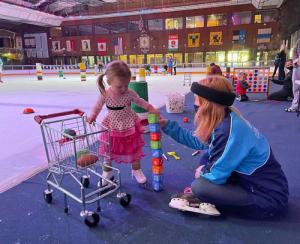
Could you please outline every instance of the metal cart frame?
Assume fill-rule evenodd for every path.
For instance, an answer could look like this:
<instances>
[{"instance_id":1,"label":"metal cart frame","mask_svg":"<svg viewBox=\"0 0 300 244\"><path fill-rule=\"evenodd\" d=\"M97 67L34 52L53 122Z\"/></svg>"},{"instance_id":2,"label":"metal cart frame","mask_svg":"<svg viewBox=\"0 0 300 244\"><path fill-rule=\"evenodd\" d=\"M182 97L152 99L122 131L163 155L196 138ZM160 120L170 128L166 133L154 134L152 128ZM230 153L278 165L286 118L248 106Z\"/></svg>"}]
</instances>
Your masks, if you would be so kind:
<instances>
[{"instance_id":1,"label":"metal cart frame","mask_svg":"<svg viewBox=\"0 0 300 244\"><path fill-rule=\"evenodd\" d=\"M117 191L117 196L120 200L120 204L125 207L128 206L131 200L131 195L126 193L121 192L121 179L119 169L109 166L114 172L114 179L109 179L103 178L100 172L102 168L104 160L109 158L110 154L104 155L99 155L99 146L101 145L109 148L110 144L109 139L109 130L100 124L96 123L92 124L88 124L83 112L76 108L75 110L45 115L39 115L34 117L35 121L40 125L48 163L47 188L44 192L44 198L47 203L52 203L52 187L64 193L64 212L68 214L68 209L67 197L71 198L82 205L82 210L79 216L83 217L86 225L93 227L97 225L100 219L98 212L100 212L100 200L105 197ZM91 157L95 160L86 164L79 164L82 155L87 155ZM97 206L96 212L91 212L86 209L86 205L96 202ZM80 187L79 194L74 193L74 187L69 189L72 183ZM97 180L96 186L91 190L90 183L91 179ZM100 135L106 132L108 140L104 141Z\"/></svg>"}]
</instances>

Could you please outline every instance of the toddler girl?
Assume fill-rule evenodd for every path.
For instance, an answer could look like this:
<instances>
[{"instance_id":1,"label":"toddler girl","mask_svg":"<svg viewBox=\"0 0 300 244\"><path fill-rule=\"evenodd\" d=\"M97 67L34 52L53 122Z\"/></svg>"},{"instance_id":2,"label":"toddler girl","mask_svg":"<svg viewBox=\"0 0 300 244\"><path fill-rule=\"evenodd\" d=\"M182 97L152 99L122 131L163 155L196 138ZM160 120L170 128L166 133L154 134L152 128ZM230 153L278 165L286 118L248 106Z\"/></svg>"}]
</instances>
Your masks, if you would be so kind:
<instances>
[{"instance_id":1,"label":"toddler girl","mask_svg":"<svg viewBox=\"0 0 300 244\"><path fill-rule=\"evenodd\" d=\"M91 123L95 121L103 106L105 104L108 110L108 113L102 121L102 125L110 129L110 136L109 140L110 144L110 149L101 144L99 151L100 155L111 155L108 161L104 162L103 173L104 178L112 179L113 173L110 167L112 165L112 161L119 163L132 163L132 173L138 183L142 184L146 182L146 178L141 169L140 160L144 155L142 149L144 145L143 132L143 128L137 115L134 111L131 110L131 103L134 102L139 106L149 111L149 112L159 114L159 112L150 104L138 96L138 94L128 88L131 77L131 73L129 68L123 61L114 61L109 64L104 74L100 75L97 82L100 93L97 103L95 105L91 114L88 118L88 122ZM103 81L104 76L106 76L109 87L106 88ZM103 133L101 139L108 141L108 134Z\"/></svg>"}]
</instances>

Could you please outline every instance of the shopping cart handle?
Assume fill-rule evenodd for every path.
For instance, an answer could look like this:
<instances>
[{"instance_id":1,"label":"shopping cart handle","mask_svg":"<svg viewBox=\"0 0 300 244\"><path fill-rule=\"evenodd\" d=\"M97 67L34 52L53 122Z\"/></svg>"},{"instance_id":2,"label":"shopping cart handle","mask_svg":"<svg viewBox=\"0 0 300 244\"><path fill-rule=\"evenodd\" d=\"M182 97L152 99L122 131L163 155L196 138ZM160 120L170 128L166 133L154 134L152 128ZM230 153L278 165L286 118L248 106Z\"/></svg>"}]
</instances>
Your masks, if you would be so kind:
<instances>
[{"instance_id":1,"label":"shopping cart handle","mask_svg":"<svg viewBox=\"0 0 300 244\"><path fill-rule=\"evenodd\" d=\"M69 115L76 114L82 116L84 115L84 112L78 109L73 109L75 110L68 111L57 113L50 114L46 115L40 115L34 116L34 120L39 124L41 124L44 119L48 119L58 117Z\"/></svg>"}]
</instances>

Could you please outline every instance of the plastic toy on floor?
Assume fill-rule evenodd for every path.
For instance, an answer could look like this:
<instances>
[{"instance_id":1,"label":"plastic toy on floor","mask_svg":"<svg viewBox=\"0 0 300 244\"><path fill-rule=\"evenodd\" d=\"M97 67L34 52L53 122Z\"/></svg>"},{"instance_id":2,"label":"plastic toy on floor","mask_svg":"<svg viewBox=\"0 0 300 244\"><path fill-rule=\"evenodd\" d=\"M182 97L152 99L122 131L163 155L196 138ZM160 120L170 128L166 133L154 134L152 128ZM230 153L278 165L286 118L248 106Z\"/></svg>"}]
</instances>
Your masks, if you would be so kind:
<instances>
[{"instance_id":1,"label":"plastic toy on floor","mask_svg":"<svg viewBox=\"0 0 300 244\"><path fill-rule=\"evenodd\" d=\"M191 193L184 193L182 194L176 195L172 197L171 201L169 203L169 207L177 209L181 211L185 211L197 213L206 215L215 216L220 216L221 214L216 208L213 204L203 202L196 197Z\"/></svg>"},{"instance_id":2,"label":"plastic toy on floor","mask_svg":"<svg viewBox=\"0 0 300 244\"><path fill-rule=\"evenodd\" d=\"M167 152L168 155L173 156L175 160L180 160L181 158L175 153L177 152L172 151L171 152Z\"/></svg>"}]
</instances>

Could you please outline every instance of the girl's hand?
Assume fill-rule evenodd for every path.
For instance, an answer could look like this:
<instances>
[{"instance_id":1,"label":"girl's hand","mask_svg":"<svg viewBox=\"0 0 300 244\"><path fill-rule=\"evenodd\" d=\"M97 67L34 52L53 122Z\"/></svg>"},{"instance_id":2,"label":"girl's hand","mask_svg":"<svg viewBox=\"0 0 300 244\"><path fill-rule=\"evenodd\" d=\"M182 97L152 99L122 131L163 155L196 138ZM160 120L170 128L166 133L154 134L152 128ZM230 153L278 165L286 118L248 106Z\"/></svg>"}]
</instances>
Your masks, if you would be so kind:
<instances>
[{"instance_id":1,"label":"girl's hand","mask_svg":"<svg viewBox=\"0 0 300 244\"><path fill-rule=\"evenodd\" d=\"M156 114L159 118L160 116L160 112L152 106L151 106L148 111L151 113Z\"/></svg>"},{"instance_id":2,"label":"girl's hand","mask_svg":"<svg viewBox=\"0 0 300 244\"><path fill-rule=\"evenodd\" d=\"M90 125L91 124L96 121L96 118L91 116L87 117L87 121Z\"/></svg>"},{"instance_id":3,"label":"girl's hand","mask_svg":"<svg viewBox=\"0 0 300 244\"><path fill-rule=\"evenodd\" d=\"M195 179L201 178L200 177L200 175L202 168L205 166L203 165L199 166L195 171Z\"/></svg>"}]
</instances>

